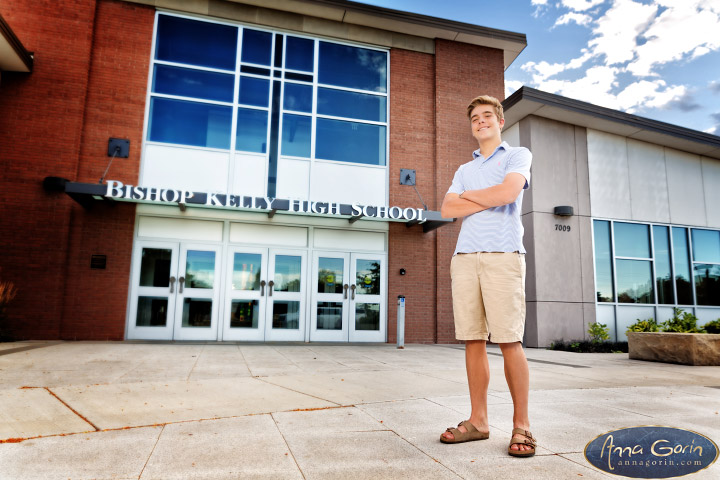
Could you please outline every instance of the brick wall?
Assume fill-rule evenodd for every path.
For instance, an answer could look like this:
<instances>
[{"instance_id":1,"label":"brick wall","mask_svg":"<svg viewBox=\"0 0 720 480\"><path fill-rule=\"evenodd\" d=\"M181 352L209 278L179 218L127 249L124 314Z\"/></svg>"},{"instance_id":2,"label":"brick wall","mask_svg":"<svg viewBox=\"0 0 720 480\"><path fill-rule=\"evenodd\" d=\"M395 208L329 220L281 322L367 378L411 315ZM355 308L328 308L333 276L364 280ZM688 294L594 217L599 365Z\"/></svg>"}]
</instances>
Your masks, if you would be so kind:
<instances>
[{"instance_id":1,"label":"brick wall","mask_svg":"<svg viewBox=\"0 0 720 480\"><path fill-rule=\"evenodd\" d=\"M390 176L390 205L418 205L419 201L412 187L398 185L400 168L415 168L418 189L430 209L439 210L444 196L458 166L470 160L477 144L471 134L465 108L473 97L482 94L490 94L502 100L504 93L503 51L437 39L435 56L394 49L391 54ZM449 266L460 225L459 221L424 235L420 226L408 228L400 224L391 224L389 247L389 297L388 320L389 342L396 342L396 295L406 295L406 343L455 342ZM406 276L399 276L399 268L406 268Z\"/></svg>"},{"instance_id":2,"label":"brick wall","mask_svg":"<svg viewBox=\"0 0 720 480\"><path fill-rule=\"evenodd\" d=\"M154 9L112 0L76 0L72 2L44 2L29 0L2 3L2 14L28 50L34 52L34 70L31 74L5 73L0 90L0 145L1 186L4 196L0 219L5 234L0 240L0 279L13 281L20 292L8 309L8 321L3 330L15 339L75 338L80 339L120 339L123 335L134 212L133 206L118 206L109 211L101 206L87 213L63 193L43 191L42 180L48 175L79 181L97 182L107 165L107 139L111 136L131 139L131 159L114 160L109 177L125 181L136 180L139 162L145 94ZM108 269L90 270L90 254L108 254Z\"/></svg>"}]
</instances>

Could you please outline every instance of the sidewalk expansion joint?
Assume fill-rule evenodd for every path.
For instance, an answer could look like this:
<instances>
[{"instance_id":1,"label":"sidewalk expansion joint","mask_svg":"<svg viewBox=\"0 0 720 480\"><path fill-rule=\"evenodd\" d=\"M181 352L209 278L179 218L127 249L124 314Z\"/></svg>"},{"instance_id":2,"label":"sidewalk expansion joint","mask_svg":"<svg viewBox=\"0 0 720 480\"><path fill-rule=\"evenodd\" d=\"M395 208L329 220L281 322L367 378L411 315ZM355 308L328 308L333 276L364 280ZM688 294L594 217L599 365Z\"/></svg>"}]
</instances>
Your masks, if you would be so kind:
<instances>
[{"instance_id":1,"label":"sidewalk expansion joint","mask_svg":"<svg viewBox=\"0 0 720 480\"><path fill-rule=\"evenodd\" d=\"M85 417L78 412L47 387L43 387L44 389L64 405L84 421L95 429L95 431L100 431L100 429Z\"/></svg>"}]
</instances>

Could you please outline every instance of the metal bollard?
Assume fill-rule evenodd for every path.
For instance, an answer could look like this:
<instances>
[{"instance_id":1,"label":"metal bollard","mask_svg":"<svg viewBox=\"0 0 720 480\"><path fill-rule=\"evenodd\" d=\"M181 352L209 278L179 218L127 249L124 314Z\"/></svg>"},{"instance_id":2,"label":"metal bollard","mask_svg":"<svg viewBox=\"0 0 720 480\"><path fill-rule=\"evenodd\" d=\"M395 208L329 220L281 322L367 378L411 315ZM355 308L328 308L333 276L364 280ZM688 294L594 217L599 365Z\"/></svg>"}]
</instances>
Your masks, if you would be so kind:
<instances>
[{"instance_id":1,"label":"metal bollard","mask_svg":"<svg viewBox=\"0 0 720 480\"><path fill-rule=\"evenodd\" d=\"M397 349L404 349L405 318L405 296L399 294L398 298L397 319Z\"/></svg>"}]
</instances>

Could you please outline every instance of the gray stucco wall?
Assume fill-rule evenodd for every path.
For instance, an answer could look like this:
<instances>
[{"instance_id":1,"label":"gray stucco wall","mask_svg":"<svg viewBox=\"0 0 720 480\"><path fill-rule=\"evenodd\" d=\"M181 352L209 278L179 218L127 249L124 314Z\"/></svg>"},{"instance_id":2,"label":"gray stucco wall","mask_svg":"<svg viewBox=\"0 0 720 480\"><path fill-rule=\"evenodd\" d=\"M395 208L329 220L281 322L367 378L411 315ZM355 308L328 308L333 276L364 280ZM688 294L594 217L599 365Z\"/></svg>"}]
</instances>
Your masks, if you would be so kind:
<instances>
[{"instance_id":1,"label":"gray stucco wall","mask_svg":"<svg viewBox=\"0 0 720 480\"><path fill-rule=\"evenodd\" d=\"M586 132L584 128L530 115L518 123L518 132L510 131L508 137L519 145L529 147L533 154L531 187L524 197L522 218L525 229L524 243L527 251L526 305L527 309L525 345L531 347L546 347L555 339L580 339L585 337L588 324L595 321L595 304L592 236L590 212L590 196L587 153ZM560 217L553 214L554 206L568 205L573 207L574 215L570 217Z\"/></svg>"}]
</instances>

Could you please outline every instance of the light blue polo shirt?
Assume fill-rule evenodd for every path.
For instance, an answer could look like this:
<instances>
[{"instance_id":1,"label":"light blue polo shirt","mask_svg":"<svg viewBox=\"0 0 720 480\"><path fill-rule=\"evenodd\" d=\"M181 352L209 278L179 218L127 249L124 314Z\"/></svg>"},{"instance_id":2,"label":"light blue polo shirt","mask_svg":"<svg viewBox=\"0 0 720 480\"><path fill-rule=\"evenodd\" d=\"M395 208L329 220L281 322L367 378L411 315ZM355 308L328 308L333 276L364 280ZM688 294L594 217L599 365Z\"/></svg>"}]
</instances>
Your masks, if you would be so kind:
<instances>
[{"instance_id":1,"label":"light blue polo shirt","mask_svg":"<svg viewBox=\"0 0 720 480\"><path fill-rule=\"evenodd\" d=\"M511 147L503 141L487 159L482 156L479 149L473 152L473 160L460 166L456 172L448 193L460 194L464 191L483 189L502 183L506 175L513 172L522 174L526 180L524 188L513 203L492 208L464 217L456 246L455 253L493 252L515 252L526 253L522 241L524 231L520 216L524 189L529 188L532 153L525 147Z\"/></svg>"}]
</instances>

